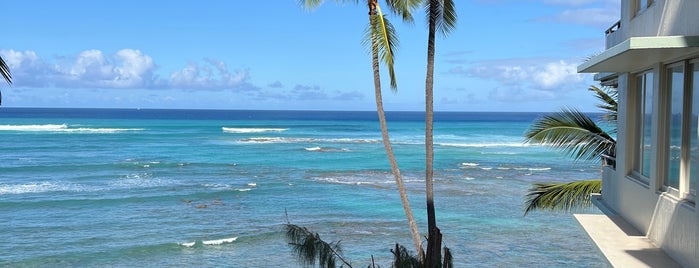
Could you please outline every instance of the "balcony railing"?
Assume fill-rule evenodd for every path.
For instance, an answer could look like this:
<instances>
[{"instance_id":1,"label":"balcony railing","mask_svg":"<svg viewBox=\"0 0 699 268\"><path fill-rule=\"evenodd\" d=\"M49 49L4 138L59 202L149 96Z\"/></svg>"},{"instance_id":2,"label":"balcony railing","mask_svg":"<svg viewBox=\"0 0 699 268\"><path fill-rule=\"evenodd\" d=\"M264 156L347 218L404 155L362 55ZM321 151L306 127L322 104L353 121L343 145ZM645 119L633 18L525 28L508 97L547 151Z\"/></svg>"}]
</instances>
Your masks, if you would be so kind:
<instances>
[{"instance_id":1,"label":"balcony railing","mask_svg":"<svg viewBox=\"0 0 699 268\"><path fill-rule=\"evenodd\" d=\"M622 42L623 36L623 30L621 27L621 21L618 21L615 23L605 31L605 41L606 49L608 49Z\"/></svg>"},{"instance_id":2,"label":"balcony railing","mask_svg":"<svg viewBox=\"0 0 699 268\"><path fill-rule=\"evenodd\" d=\"M601 154L602 165L606 167L612 167L610 168L616 169L616 158L613 156L608 155L604 154Z\"/></svg>"},{"instance_id":3,"label":"balcony railing","mask_svg":"<svg viewBox=\"0 0 699 268\"><path fill-rule=\"evenodd\" d=\"M619 20L605 31L605 35L608 35L620 29L621 25L621 21Z\"/></svg>"}]
</instances>

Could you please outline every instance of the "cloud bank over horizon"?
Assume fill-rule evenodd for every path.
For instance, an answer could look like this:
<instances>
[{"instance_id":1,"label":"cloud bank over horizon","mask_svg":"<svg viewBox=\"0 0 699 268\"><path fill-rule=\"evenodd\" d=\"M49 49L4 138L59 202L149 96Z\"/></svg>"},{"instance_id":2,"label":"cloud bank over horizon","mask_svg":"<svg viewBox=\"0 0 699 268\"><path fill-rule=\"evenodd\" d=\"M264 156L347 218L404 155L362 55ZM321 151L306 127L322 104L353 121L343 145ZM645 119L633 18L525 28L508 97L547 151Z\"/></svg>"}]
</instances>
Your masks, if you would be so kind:
<instances>
[{"instance_id":1,"label":"cloud bank over horizon","mask_svg":"<svg viewBox=\"0 0 699 268\"><path fill-rule=\"evenodd\" d=\"M62 91L63 97L40 95L35 101L55 104L77 102L67 95L113 93L100 97L102 102L125 103L135 103L140 101L147 103L185 103L195 99L187 99L187 95L194 91L207 92L212 102L227 103L248 103L252 100L273 105L293 101L305 104L316 101L326 101L349 102L364 99L364 94L357 90L342 91L335 89L329 89L316 85L296 84L288 89L279 79L259 86L251 82L250 70L244 69L230 70L224 61L207 57L200 62L190 62L184 67L163 75L158 73L158 65L152 57L136 49L126 48L109 55L102 51L95 49L85 50L70 56L59 55L52 58L43 58L31 50L19 51L10 49L0 50L0 55L10 67L13 77L13 86L15 94L7 97L21 102L29 100L23 93L43 90ZM146 90L136 94L135 90ZM111 96L111 100L103 99L107 96Z\"/></svg>"},{"instance_id":2,"label":"cloud bank over horizon","mask_svg":"<svg viewBox=\"0 0 699 268\"><path fill-rule=\"evenodd\" d=\"M106 55L100 50L92 49L83 51L73 56L58 56L54 59L42 59L34 50L19 51L11 50L0 50L0 54L13 72L16 87L37 88L81 88L104 89L173 89L196 90L251 90L256 88L249 83L249 70L229 70L224 62L216 59L205 58L203 64L192 62L188 63L184 68L172 72L164 78L157 74L158 67L152 57L136 49L122 49L111 55Z\"/></svg>"}]
</instances>

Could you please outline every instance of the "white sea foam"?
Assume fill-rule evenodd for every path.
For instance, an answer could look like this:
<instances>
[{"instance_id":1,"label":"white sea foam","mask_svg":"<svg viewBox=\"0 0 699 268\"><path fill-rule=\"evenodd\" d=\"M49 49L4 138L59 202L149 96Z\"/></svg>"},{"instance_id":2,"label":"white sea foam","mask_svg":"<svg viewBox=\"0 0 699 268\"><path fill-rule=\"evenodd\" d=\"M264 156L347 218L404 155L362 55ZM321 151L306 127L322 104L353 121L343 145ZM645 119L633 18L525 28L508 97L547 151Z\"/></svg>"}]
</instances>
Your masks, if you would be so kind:
<instances>
[{"instance_id":1,"label":"white sea foam","mask_svg":"<svg viewBox=\"0 0 699 268\"><path fill-rule=\"evenodd\" d=\"M139 128L67 128L69 129L60 130L60 132L82 133L100 133L107 134L112 133L129 132L138 131L142 131L145 129Z\"/></svg>"},{"instance_id":2,"label":"white sea foam","mask_svg":"<svg viewBox=\"0 0 699 268\"><path fill-rule=\"evenodd\" d=\"M227 238L215 240L206 240L202 241L202 244L207 245L219 245L227 243L231 243L237 240L238 237L234 237L230 238Z\"/></svg>"},{"instance_id":3,"label":"white sea foam","mask_svg":"<svg viewBox=\"0 0 699 268\"><path fill-rule=\"evenodd\" d=\"M15 194L36 193L40 193L44 192L65 190L64 187L48 182L41 182L39 183L15 184L4 184L0 185L0 195L7 194Z\"/></svg>"},{"instance_id":4,"label":"white sea foam","mask_svg":"<svg viewBox=\"0 0 699 268\"><path fill-rule=\"evenodd\" d=\"M252 137L254 138L249 138L240 140L240 142L245 143L285 143L292 142L290 141L292 140L279 137Z\"/></svg>"},{"instance_id":5,"label":"white sea foam","mask_svg":"<svg viewBox=\"0 0 699 268\"><path fill-rule=\"evenodd\" d=\"M0 125L0 130L5 131L56 131L64 129L68 129L66 124L47 124L45 125Z\"/></svg>"},{"instance_id":6,"label":"white sea foam","mask_svg":"<svg viewBox=\"0 0 699 268\"><path fill-rule=\"evenodd\" d=\"M0 195L13 194L27 194L36 193L59 192L90 192L102 190L104 188L98 187L91 187L79 184L75 184L59 182L29 182L31 183L15 184L0 184Z\"/></svg>"},{"instance_id":7,"label":"white sea foam","mask_svg":"<svg viewBox=\"0 0 699 268\"><path fill-rule=\"evenodd\" d=\"M479 164L477 163L473 163L465 162L460 164L463 166L472 167L479 166Z\"/></svg>"},{"instance_id":8,"label":"white sea foam","mask_svg":"<svg viewBox=\"0 0 699 268\"><path fill-rule=\"evenodd\" d=\"M359 181L354 178L345 177L343 178L339 178L324 177L320 178L315 178L315 180L323 182L336 184L353 185L363 185L374 184L378 184L377 182L361 181ZM387 182L382 182L385 183Z\"/></svg>"},{"instance_id":9,"label":"white sea foam","mask_svg":"<svg viewBox=\"0 0 699 268\"><path fill-rule=\"evenodd\" d=\"M255 183L248 183L247 185L252 187L256 187L258 185Z\"/></svg>"},{"instance_id":10,"label":"white sea foam","mask_svg":"<svg viewBox=\"0 0 699 268\"><path fill-rule=\"evenodd\" d=\"M349 151L349 149L343 148L338 148L320 147L310 147L306 148L303 148L307 151L318 152L345 152Z\"/></svg>"},{"instance_id":11,"label":"white sea foam","mask_svg":"<svg viewBox=\"0 0 699 268\"><path fill-rule=\"evenodd\" d=\"M222 131L224 132L231 133L254 133L275 132L281 132L289 130L286 128L242 128L226 127L222 127Z\"/></svg>"},{"instance_id":12,"label":"white sea foam","mask_svg":"<svg viewBox=\"0 0 699 268\"><path fill-rule=\"evenodd\" d=\"M65 124L46 124L44 125L0 125L0 131L12 131L35 132L56 132L79 133L114 133L132 131L140 131L145 130L140 128L86 128L82 127L78 128L72 128Z\"/></svg>"},{"instance_id":13,"label":"white sea foam","mask_svg":"<svg viewBox=\"0 0 699 268\"><path fill-rule=\"evenodd\" d=\"M451 147L472 147L476 148L493 147L526 147L530 145L515 142L507 143L509 142L505 142L503 143L435 143L440 146Z\"/></svg>"},{"instance_id":14,"label":"white sea foam","mask_svg":"<svg viewBox=\"0 0 699 268\"><path fill-rule=\"evenodd\" d=\"M371 139L355 139L345 138L323 139L312 138L296 137L252 137L239 140L238 142L243 143L354 143L352 144L361 143L379 143L379 140Z\"/></svg>"},{"instance_id":15,"label":"white sea foam","mask_svg":"<svg viewBox=\"0 0 699 268\"><path fill-rule=\"evenodd\" d=\"M187 247L193 247L196 243L196 241L192 242L189 242L179 243L179 245Z\"/></svg>"}]
</instances>

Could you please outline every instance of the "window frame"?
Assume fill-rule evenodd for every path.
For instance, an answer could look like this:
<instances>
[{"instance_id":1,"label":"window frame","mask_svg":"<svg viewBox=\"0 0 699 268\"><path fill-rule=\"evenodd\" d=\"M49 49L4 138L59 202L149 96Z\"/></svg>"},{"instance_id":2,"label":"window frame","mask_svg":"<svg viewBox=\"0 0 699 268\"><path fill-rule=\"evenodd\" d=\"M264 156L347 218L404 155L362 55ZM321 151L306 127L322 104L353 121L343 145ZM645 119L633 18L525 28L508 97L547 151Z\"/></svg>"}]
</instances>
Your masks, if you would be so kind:
<instances>
[{"instance_id":1,"label":"window frame","mask_svg":"<svg viewBox=\"0 0 699 268\"><path fill-rule=\"evenodd\" d=\"M694 77L695 67L699 72L699 59L694 58L668 64L663 66L661 77L662 98L665 100L660 103L662 111L661 117L666 123L659 127L662 131L661 136L664 149L662 159L659 163L661 171L662 177L657 180L660 190L679 199L687 201L693 206L696 201L696 188L698 186L691 184L692 176L699 177L699 158L692 160L692 146L699 146L699 121L694 126L692 121L696 119L695 114L699 116L699 85L694 85ZM670 164L671 131L673 96L673 77L671 69L680 67L682 77L676 80L682 83L681 94L682 92L681 123L680 162L677 187L668 184ZM692 140L692 135L696 136L693 144ZM695 170L694 175L692 172L693 165ZM693 98L698 98L696 103Z\"/></svg>"},{"instance_id":2,"label":"window frame","mask_svg":"<svg viewBox=\"0 0 699 268\"><path fill-rule=\"evenodd\" d=\"M662 191L665 191L675 196L679 196L682 181L688 174L686 159L689 157L689 139L688 141L689 133L688 124L689 120L686 117L688 110L691 114L691 105L689 102L688 93L691 99L691 93L688 92L686 81L686 74L687 64L683 61L665 65L662 74L662 83L663 93L665 101L661 103L663 114L661 115L665 122L661 128L664 133L661 134L664 140L663 144L664 152L662 159L661 170L662 175L659 182ZM670 185L672 161L673 133L673 116L675 93L675 82L673 79L673 69L681 70L679 82L681 83L680 96L679 121L679 166L677 166L677 185Z\"/></svg>"},{"instance_id":3,"label":"window frame","mask_svg":"<svg viewBox=\"0 0 699 268\"><path fill-rule=\"evenodd\" d=\"M632 8L634 16L636 16L642 13L646 10L651 6L653 5L655 1L653 0L633 0L632 3ZM645 1L645 5L644 6L643 1Z\"/></svg>"},{"instance_id":4,"label":"window frame","mask_svg":"<svg viewBox=\"0 0 699 268\"><path fill-rule=\"evenodd\" d=\"M631 176L635 178L640 182L648 185L652 176L651 169L653 162L652 158L644 159L648 155L652 155L653 137L653 121L652 119L654 99L654 80L648 81L649 75L652 79L656 79L653 68L633 74L633 97L636 101L637 105L633 109L633 116L636 120L629 120L633 123L632 128L636 134L633 138L631 147L633 153L631 169ZM652 113L645 114L649 105ZM647 98L650 93L650 99ZM648 140L648 144L644 143Z\"/></svg>"}]
</instances>

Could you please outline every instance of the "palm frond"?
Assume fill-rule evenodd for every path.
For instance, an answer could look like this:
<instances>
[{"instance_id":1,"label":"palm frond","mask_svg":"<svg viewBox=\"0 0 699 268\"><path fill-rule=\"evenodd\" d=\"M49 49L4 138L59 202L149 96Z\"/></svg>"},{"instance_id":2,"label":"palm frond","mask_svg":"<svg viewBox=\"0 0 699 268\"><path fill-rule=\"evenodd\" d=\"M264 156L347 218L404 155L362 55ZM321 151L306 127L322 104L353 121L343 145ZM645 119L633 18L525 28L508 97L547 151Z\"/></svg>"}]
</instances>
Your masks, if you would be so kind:
<instances>
[{"instance_id":1,"label":"palm frond","mask_svg":"<svg viewBox=\"0 0 699 268\"><path fill-rule=\"evenodd\" d=\"M0 56L0 73L6 82L11 85L12 83L12 76L9 68L5 61Z\"/></svg>"},{"instance_id":2,"label":"palm frond","mask_svg":"<svg viewBox=\"0 0 699 268\"><path fill-rule=\"evenodd\" d=\"M424 265L420 262L418 258L410 254L410 252L403 246L397 243L396 243L394 249L390 249L394 256L394 259L392 267L397 268L414 268L423 267Z\"/></svg>"},{"instance_id":3,"label":"palm frond","mask_svg":"<svg viewBox=\"0 0 699 268\"><path fill-rule=\"evenodd\" d=\"M457 15L455 5L453 0L427 0L426 9L427 17L427 21L431 21L431 19L434 19L435 25L437 31L444 36L446 36L456 28L457 20Z\"/></svg>"},{"instance_id":4,"label":"palm frond","mask_svg":"<svg viewBox=\"0 0 699 268\"><path fill-rule=\"evenodd\" d=\"M601 89L595 86L590 86L589 90L594 92L597 99L601 101L601 104L595 105L606 113L604 117L607 121L612 122L616 122L617 118L618 104L618 92L616 88L610 87L604 87Z\"/></svg>"},{"instance_id":5,"label":"palm frond","mask_svg":"<svg viewBox=\"0 0 699 268\"><path fill-rule=\"evenodd\" d=\"M552 147L561 151L571 156L576 160L599 160L600 154L615 155L615 151L616 141L585 114L574 109L569 108L557 113L547 115L533 123L529 130L525 134L525 143L538 143Z\"/></svg>"},{"instance_id":6,"label":"palm frond","mask_svg":"<svg viewBox=\"0 0 699 268\"><path fill-rule=\"evenodd\" d=\"M305 265L314 266L317 260L319 267L326 268L336 267L339 258L339 260L350 268L351 266L342 256L342 251L340 242L334 242L328 243L322 240L319 235L308 230L307 228L298 226L293 224L286 224L286 238L288 243L297 255L297 259L301 265Z\"/></svg>"},{"instance_id":7,"label":"palm frond","mask_svg":"<svg viewBox=\"0 0 699 268\"><path fill-rule=\"evenodd\" d=\"M365 35L362 43L372 51L375 49L378 51L379 58L386 67L389 73L390 83L390 87L394 92L397 88L397 82L394 67L394 52L397 48L398 44L398 38L395 29L388 19L383 15L381 13L380 8L377 8L380 14L370 15L370 22L365 32Z\"/></svg>"},{"instance_id":8,"label":"palm frond","mask_svg":"<svg viewBox=\"0 0 699 268\"><path fill-rule=\"evenodd\" d=\"M403 21L411 23L415 20L412 15L413 11L423 3L423 0L386 0L386 2L392 12L397 15L402 17Z\"/></svg>"},{"instance_id":9,"label":"palm frond","mask_svg":"<svg viewBox=\"0 0 699 268\"><path fill-rule=\"evenodd\" d=\"M308 10L313 10L323 4L324 0L298 0L299 5ZM345 2L349 2L358 3L358 0L335 0L335 2L341 2L339 3Z\"/></svg>"},{"instance_id":10,"label":"palm frond","mask_svg":"<svg viewBox=\"0 0 699 268\"><path fill-rule=\"evenodd\" d=\"M600 193L602 185L600 180L586 180L567 183L536 183L528 191L526 196L524 216L530 212L536 210L563 211L568 212L574 209L586 208L591 206L590 194L595 193Z\"/></svg>"}]
</instances>

